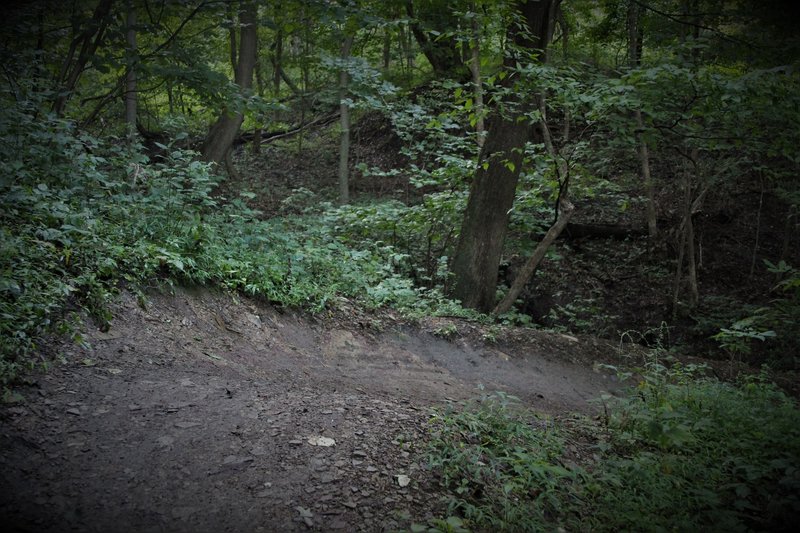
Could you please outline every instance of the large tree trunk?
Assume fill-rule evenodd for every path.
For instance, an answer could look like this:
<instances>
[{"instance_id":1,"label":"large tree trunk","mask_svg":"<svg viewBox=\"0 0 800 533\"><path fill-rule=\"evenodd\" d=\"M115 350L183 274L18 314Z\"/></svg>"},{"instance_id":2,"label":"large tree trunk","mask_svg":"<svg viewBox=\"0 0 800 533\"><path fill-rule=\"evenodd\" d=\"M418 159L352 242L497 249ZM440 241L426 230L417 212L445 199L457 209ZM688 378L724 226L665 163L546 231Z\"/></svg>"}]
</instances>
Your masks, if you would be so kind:
<instances>
[{"instance_id":1,"label":"large tree trunk","mask_svg":"<svg viewBox=\"0 0 800 533\"><path fill-rule=\"evenodd\" d=\"M256 62L257 42L257 8L255 2L251 1L243 2L240 8L239 19L241 28L240 32L239 55L235 71L235 81L244 93L252 87L253 75ZM203 159L220 164L224 163L226 155L239 131L244 118L242 113L234 113L225 108L216 122L211 128L206 138L201 151Z\"/></svg>"},{"instance_id":2,"label":"large tree trunk","mask_svg":"<svg viewBox=\"0 0 800 533\"><path fill-rule=\"evenodd\" d=\"M488 134L479 159L479 166L470 189L470 193L458 243L452 265L455 281L452 295L466 307L488 312L494 307L499 265L510 212L514 199L522 162L522 148L535 131L526 120L517 120L523 116L520 107L525 102L511 102L518 105L508 106L516 111L511 112L498 109L489 120ZM520 48L532 50L546 48L550 22L550 10L552 2L557 0L535 1L518 2L518 9L527 28L523 32L513 23L509 30L509 38ZM505 61L506 68L511 71L518 61L518 57L508 56ZM503 80L510 86L513 82L512 75Z\"/></svg>"}]
</instances>

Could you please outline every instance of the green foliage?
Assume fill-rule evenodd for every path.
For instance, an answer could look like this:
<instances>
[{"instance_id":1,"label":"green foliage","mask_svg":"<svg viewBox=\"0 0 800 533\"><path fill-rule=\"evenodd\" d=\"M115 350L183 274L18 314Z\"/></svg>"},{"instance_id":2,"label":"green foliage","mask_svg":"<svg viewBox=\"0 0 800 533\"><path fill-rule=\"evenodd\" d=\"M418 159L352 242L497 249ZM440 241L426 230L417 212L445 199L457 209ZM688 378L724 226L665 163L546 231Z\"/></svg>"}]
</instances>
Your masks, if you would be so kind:
<instances>
[{"instance_id":1,"label":"green foliage","mask_svg":"<svg viewBox=\"0 0 800 533\"><path fill-rule=\"evenodd\" d=\"M341 296L357 298L368 306L393 305L422 313L433 307L456 307L435 290L417 288L401 274L404 257L390 246L379 243L357 248L338 238L329 224L331 217L302 214L264 222L238 198L228 201L211 194L220 179L192 152L159 145L162 154L152 161L137 148L120 148L84 134L77 134L71 122L50 118L44 119L22 106L8 106L0 116L0 149L7 164L0 180L0 252L0 375L5 385L36 360L39 340L51 331L71 332L77 341L80 337L71 325L71 312L85 310L105 329L109 325L108 304L121 281L145 287L155 279L186 283L211 284L265 298L280 305L297 306L318 313Z\"/></svg>"},{"instance_id":2,"label":"green foliage","mask_svg":"<svg viewBox=\"0 0 800 533\"><path fill-rule=\"evenodd\" d=\"M435 413L432 420L430 464L439 473L443 487L448 491L449 512L463 515L465 527L481 530L504 531L539 531L553 528L554 524L566 524L572 501L580 497L580 478L584 475L582 471L559 464L564 442L550 420L538 417L518 407L516 398L498 392L476 401Z\"/></svg>"},{"instance_id":3,"label":"green foliage","mask_svg":"<svg viewBox=\"0 0 800 533\"><path fill-rule=\"evenodd\" d=\"M712 338L720 343L721 347L733 356L750 355L754 350L754 341L769 341L764 345L759 347L759 351L765 354L774 365L781 367L796 368L800 365L800 361L794 351L797 340L800 336L800 272L783 261L776 265L765 260L768 273L782 277L773 290L777 297L772 300L769 305L756 309L743 318L738 318L729 325L722 327Z\"/></svg>"},{"instance_id":4,"label":"green foliage","mask_svg":"<svg viewBox=\"0 0 800 533\"><path fill-rule=\"evenodd\" d=\"M393 250L388 255L389 262L402 274L414 280L417 286L428 288L445 288L448 280L447 259L456 244L456 233L459 218L464 208L466 197L462 192L454 193L445 192L436 194L426 195L421 203L409 206L396 201L344 206L328 211L326 218L345 244L358 247L375 246Z\"/></svg>"},{"instance_id":5,"label":"green foliage","mask_svg":"<svg viewBox=\"0 0 800 533\"><path fill-rule=\"evenodd\" d=\"M698 370L678 365L668 368L652 361L636 390L628 397L609 401L608 439L602 446L609 449L597 472L597 523L612 530L636 528L657 531L668 529L777 530L789 528L789 519L800 510L798 491L800 487L800 414L794 402L763 378L747 380L736 386L695 376Z\"/></svg>"},{"instance_id":6,"label":"green foliage","mask_svg":"<svg viewBox=\"0 0 800 533\"><path fill-rule=\"evenodd\" d=\"M650 359L638 372L643 381L626 396L603 396L604 425L584 424L579 431L563 429L513 404L507 396L499 394L434 414L429 458L447 493L450 514L462 517L465 529L509 531L574 530L611 531L788 530L800 507L800 412L794 402L762 376L733 385L703 378L701 368L676 365L670 368ZM594 440L595 453L580 467L564 459L565 442L576 439L579 447L589 447Z\"/></svg>"}]
</instances>

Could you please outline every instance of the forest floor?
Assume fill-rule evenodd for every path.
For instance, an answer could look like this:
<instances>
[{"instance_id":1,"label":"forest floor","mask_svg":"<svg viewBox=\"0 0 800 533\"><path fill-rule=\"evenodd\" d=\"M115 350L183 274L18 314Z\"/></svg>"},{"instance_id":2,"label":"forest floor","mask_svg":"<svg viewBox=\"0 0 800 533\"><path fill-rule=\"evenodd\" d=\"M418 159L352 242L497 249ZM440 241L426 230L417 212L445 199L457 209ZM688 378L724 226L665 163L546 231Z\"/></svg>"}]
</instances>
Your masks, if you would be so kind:
<instances>
[{"instance_id":1,"label":"forest floor","mask_svg":"<svg viewBox=\"0 0 800 533\"><path fill-rule=\"evenodd\" d=\"M241 297L198 289L177 289L170 294L153 292L144 303L126 291L114 306L114 321L106 333L86 325L86 346L55 342L48 349L61 360L46 373L33 375L28 385L18 389L18 403L0 406L0 509L5 531L61 532L66 531L394 531L446 514L433 472L426 468L425 450L433 407L480 395L480 389L506 391L543 413L561 418L598 409L588 401L620 386L614 375L595 366L598 361L616 361L617 346L594 339L528 330L493 329L491 337L476 324L440 318L409 324L388 313L365 315L342 300L335 313L319 318L285 312Z\"/></svg>"}]
</instances>

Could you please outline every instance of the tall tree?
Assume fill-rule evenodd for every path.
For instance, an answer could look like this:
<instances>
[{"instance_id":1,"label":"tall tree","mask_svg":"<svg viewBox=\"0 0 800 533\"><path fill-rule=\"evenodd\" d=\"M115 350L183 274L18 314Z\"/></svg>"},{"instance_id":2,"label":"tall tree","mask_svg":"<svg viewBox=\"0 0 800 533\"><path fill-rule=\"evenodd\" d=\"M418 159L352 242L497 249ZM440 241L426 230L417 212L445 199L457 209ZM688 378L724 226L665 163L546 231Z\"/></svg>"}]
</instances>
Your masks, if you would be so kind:
<instances>
[{"instance_id":1,"label":"tall tree","mask_svg":"<svg viewBox=\"0 0 800 533\"><path fill-rule=\"evenodd\" d=\"M238 57L235 70L235 81L243 95L252 87L254 69L256 64L257 44L257 7L254 0L248 0L241 3L239 13L239 23L240 29ZM211 128L204 142L201 152L204 160L222 163L231 147L244 119L243 113L239 111L234 111L226 106L222 111L218 119Z\"/></svg>"},{"instance_id":2,"label":"tall tree","mask_svg":"<svg viewBox=\"0 0 800 533\"><path fill-rule=\"evenodd\" d=\"M523 158L523 146L535 135L541 135L524 115L531 102L523 100L517 91L511 91L510 100L494 112L488 122L488 133L480 155L478 169L473 180L452 267L455 278L453 296L465 306L487 312L493 309L502 250ZM542 62L550 33L552 4L561 0L517 1L520 23L512 22L508 30L508 39L515 46L503 63L508 72L512 72L523 54L536 54ZM513 84L515 77L511 74L503 80L509 89Z\"/></svg>"},{"instance_id":3,"label":"tall tree","mask_svg":"<svg viewBox=\"0 0 800 533\"><path fill-rule=\"evenodd\" d=\"M483 146L485 138L485 126L484 111L483 90L480 66L481 61L480 46L481 35L480 34L480 23L477 6L473 2L470 13L471 37L470 45L471 57L469 62L469 66L472 77L473 88L473 92L475 103L476 128L477 140L479 147Z\"/></svg>"}]
</instances>

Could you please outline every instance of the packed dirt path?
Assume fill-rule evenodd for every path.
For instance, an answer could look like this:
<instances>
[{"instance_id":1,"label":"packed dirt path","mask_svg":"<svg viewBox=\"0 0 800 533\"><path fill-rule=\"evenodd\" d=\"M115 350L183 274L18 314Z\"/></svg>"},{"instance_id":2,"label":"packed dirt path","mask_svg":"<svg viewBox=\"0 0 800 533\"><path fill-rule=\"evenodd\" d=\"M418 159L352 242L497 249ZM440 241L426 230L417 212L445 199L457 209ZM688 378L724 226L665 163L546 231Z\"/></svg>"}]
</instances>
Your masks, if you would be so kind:
<instances>
[{"instance_id":1,"label":"packed dirt path","mask_svg":"<svg viewBox=\"0 0 800 533\"><path fill-rule=\"evenodd\" d=\"M380 323L357 311L315 320L224 294L181 289L174 295L152 294L143 308L132 294L124 293L114 310L116 318L107 332L87 330L88 347L60 343L51 347L64 359L47 373L33 376L30 385L19 389L19 402L0 407L0 516L4 531L59 532L67 531L114 532L398 531L444 512L433 473L426 469L424 451L432 406L477 396L481 386L485 391L504 390L545 413L557 414L594 409L587 401L617 386L610 375L592 369L591 360L612 355L613 348L593 340L527 330L488 339L468 324L434 319L412 327L386 318ZM447 341L429 332L453 337Z\"/></svg>"}]
</instances>

